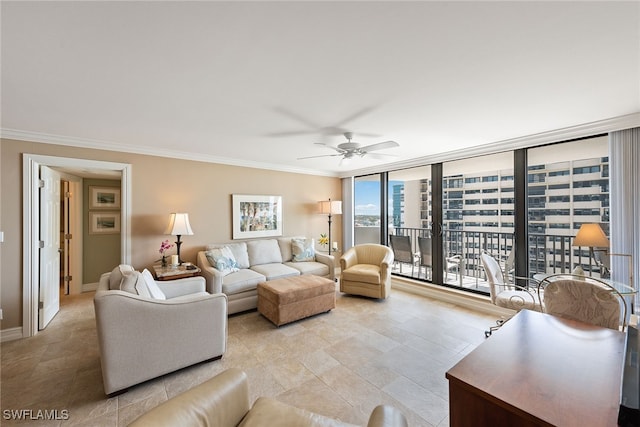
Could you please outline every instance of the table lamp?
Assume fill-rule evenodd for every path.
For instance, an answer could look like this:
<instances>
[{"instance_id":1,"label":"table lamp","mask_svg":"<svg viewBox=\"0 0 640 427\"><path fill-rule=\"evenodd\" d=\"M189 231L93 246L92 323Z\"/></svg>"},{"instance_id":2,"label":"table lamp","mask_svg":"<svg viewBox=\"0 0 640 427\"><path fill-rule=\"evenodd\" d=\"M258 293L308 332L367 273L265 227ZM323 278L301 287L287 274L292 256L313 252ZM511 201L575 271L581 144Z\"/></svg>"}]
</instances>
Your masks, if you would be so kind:
<instances>
[{"instance_id":1,"label":"table lamp","mask_svg":"<svg viewBox=\"0 0 640 427\"><path fill-rule=\"evenodd\" d=\"M177 237L176 246L177 250L178 260L180 264L183 262L180 256L180 247L182 243L180 239L182 235L194 235L190 225L188 213L171 213L170 218L169 224L165 233L165 234L176 235Z\"/></svg>"},{"instance_id":2,"label":"table lamp","mask_svg":"<svg viewBox=\"0 0 640 427\"><path fill-rule=\"evenodd\" d=\"M331 231L332 215L342 214L342 201L333 201L330 199L327 201L318 201L319 214L328 214L328 224L329 228L328 235L328 239L329 255L331 255L332 246L331 237Z\"/></svg>"},{"instance_id":3,"label":"table lamp","mask_svg":"<svg viewBox=\"0 0 640 427\"><path fill-rule=\"evenodd\" d=\"M633 265L632 256L629 254L623 254L611 253L607 250L610 246L609 240L598 223L589 223L587 224L582 224L577 234L574 239L573 246L586 246L590 248L590 256L593 257L594 247L601 247L606 248L604 251L607 256L618 256L627 257L629 261L630 286L634 288L633 273Z\"/></svg>"}]
</instances>

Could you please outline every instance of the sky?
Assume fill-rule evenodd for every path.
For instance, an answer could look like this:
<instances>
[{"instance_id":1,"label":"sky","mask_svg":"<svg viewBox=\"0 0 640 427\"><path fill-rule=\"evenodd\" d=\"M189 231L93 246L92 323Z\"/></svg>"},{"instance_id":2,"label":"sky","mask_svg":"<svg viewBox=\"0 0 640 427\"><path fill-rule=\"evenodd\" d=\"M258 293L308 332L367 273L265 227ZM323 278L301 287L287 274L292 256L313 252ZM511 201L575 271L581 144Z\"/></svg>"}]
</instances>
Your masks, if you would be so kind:
<instances>
[{"instance_id":1,"label":"sky","mask_svg":"<svg viewBox=\"0 0 640 427\"><path fill-rule=\"evenodd\" d=\"M380 181L355 181L355 215L380 215ZM393 214L392 202L391 198L393 185L401 183L404 181L389 181L389 214Z\"/></svg>"}]
</instances>

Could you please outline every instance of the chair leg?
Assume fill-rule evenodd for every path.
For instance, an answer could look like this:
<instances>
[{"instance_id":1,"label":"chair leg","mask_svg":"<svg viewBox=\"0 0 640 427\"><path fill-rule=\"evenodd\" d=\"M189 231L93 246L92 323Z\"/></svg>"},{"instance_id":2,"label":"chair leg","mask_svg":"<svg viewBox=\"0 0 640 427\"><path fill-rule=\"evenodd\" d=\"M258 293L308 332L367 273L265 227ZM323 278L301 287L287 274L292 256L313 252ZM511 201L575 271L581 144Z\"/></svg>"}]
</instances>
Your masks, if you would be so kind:
<instances>
[{"instance_id":1,"label":"chair leg","mask_svg":"<svg viewBox=\"0 0 640 427\"><path fill-rule=\"evenodd\" d=\"M496 325L492 326L487 330L485 332L485 338L487 338L491 336L493 332L494 332L504 325L509 319L509 318L505 319L500 319L496 320Z\"/></svg>"}]
</instances>

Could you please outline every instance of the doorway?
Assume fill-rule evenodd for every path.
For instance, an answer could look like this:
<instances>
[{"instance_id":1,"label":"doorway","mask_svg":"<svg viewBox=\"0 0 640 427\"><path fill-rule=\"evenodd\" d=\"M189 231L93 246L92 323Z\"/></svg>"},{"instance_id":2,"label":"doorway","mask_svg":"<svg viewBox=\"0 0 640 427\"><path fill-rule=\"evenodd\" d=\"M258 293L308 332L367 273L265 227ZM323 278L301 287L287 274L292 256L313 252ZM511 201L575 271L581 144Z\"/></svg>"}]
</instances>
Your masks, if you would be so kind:
<instances>
[{"instance_id":1,"label":"doorway","mask_svg":"<svg viewBox=\"0 0 640 427\"><path fill-rule=\"evenodd\" d=\"M131 207L131 165L129 164L29 154L23 154L23 302L23 337L29 337L35 335L38 331L38 316L40 301L39 228L40 224L39 177L41 166L61 168L72 174L74 170L79 174L91 171L116 172L120 174L121 188L121 263L130 263L131 251L130 211Z\"/></svg>"}]
</instances>

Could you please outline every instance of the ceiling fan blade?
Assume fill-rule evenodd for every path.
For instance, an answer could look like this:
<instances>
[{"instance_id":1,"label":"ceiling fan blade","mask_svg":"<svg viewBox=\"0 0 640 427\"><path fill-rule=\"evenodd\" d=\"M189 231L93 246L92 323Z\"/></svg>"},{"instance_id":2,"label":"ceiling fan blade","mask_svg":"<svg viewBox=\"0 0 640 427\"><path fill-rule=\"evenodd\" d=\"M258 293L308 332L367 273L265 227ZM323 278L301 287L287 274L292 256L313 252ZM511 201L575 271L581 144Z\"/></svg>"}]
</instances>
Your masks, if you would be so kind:
<instances>
[{"instance_id":1,"label":"ceiling fan blade","mask_svg":"<svg viewBox=\"0 0 640 427\"><path fill-rule=\"evenodd\" d=\"M398 147L399 145L397 142L393 141L384 141L386 142L382 142L365 146L360 148L361 151L367 152L384 149Z\"/></svg>"},{"instance_id":2,"label":"ceiling fan blade","mask_svg":"<svg viewBox=\"0 0 640 427\"><path fill-rule=\"evenodd\" d=\"M307 159L318 158L327 157L331 157L342 156L342 154L331 154L329 155L322 155L303 157L297 158L297 160Z\"/></svg>"},{"instance_id":3,"label":"ceiling fan blade","mask_svg":"<svg viewBox=\"0 0 640 427\"><path fill-rule=\"evenodd\" d=\"M348 116L335 125L334 127L338 128L343 126L348 123L360 117L369 113L375 109L375 107L371 106L369 107L365 107L360 110L359 110Z\"/></svg>"},{"instance_id":4,"label":"ceiling fan blade","mask_svg":"<svg viewBox=\"0 0 640 427\"><path fill-rule=\"evenodd\" d=\"M277 132L267 133L266 136L271 137L285 137L292 136L307 135L317 133L313 130L307 131L300 130L302 131L287 131Z\"/></svg>"},{"instance_id":5,"label":"ceiling fan blade","mask_svg":"<svg viewBox=\"0 0 640 427\"><path fill-rule=\"evenodd\" d=\"M381 153L367 153L366 152L365 157L373 159L382 160L386 160L391 157L398 157L397 155Z\"/></svg>"},{"instance_id":6,"label":"ceiling fan blade","mask_svg":"<svg viewBox=\"0 0 640 427\"><path fill-rule=\"evenodd\" d=\"M320 142L316 142L313 144L326 147L332 149L341 154L343 154L346 152L345 150L328 144L329 143Z\"/></svg>"}]
</instances>

